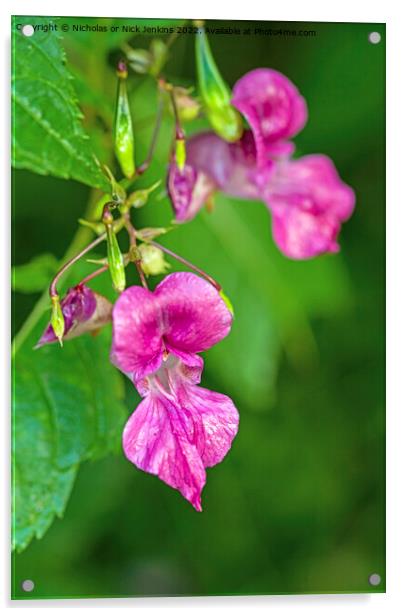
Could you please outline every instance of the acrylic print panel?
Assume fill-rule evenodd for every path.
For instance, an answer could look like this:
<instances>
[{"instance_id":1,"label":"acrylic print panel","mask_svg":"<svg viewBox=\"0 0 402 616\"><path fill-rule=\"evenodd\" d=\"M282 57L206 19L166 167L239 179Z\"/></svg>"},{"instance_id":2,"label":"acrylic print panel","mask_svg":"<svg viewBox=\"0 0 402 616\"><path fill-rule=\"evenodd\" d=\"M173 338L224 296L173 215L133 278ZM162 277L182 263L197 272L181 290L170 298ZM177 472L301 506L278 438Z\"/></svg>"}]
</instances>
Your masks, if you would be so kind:
<instances>
[{"instance_id":1,"label":"acrylic print panel","mask_svg":"<svg viewBox=\"0 0 402 616\"><path fill-rule=\"evenodd\" d=\"M302 23L27 17L12 19L14 381L13 428L13 595L14 599L175 595L385 592L384 519L384 91L385 28L384 24Z\"/></svg>"}]
</instances>

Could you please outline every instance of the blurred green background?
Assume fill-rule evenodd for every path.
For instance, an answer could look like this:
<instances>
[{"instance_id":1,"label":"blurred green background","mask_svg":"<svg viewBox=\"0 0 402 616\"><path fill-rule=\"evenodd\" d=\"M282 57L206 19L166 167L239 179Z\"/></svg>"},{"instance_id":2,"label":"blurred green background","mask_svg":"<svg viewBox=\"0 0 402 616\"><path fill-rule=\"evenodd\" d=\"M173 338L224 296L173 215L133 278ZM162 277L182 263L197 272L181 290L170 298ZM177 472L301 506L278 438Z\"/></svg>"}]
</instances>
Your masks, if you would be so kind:
<instances>
[{"instance_id":1,"label":"blurred green background","mask_svg":"<svg viewBox=\"0 0 402 616\"><path fill-rule=\"evenodd\" d=\"M128 596L144 595L363 592L385 590L384 361L385 172L384 168L385 26L381 24L207 22L211 26L263 26L268 29L315 30L316 36L209 36L213 53L226 80L231 85L248 70L265 65L283 72L295 83L308 102L309 121L296 140L297 154L325 153L333 159L342 178L356 190L357 203L354 215L342 228L340 253L306 262L287 261L272 242L269 214L263 204L218 196L213 214L202 211L196 219L171 233L161 241L214 276L223 286L235 307L235 320L230 336L206 354L203 385L232 397L240 412L240 430L225 461L209 471L200 515L179 494L155 478L136 469L121 455L82 465L63 519L56 521L41 541L34 540L25 552L14 557L14 595L22 598L21 581L32 578L36 587L29 597ZM21 264L46 251L60 259L68 246L92 192L78 183L15 171L13 249L15 264ZM109 163L115 82L113 68L123 38L83 32L65 35L64 43L89 134L100 159ZM168 224L173 216L163 187L172 131L172 119L165 116L154 162L139 186L163 177L163 184L147 207L135 213L136 226ZM155 85L146 77L130 76L129 89L137 141L137 163L145 157L153 126L156 101ZM183 35L174 42L165 75L176 83L191 85L195 81L193 35ZM14 327L17 332L39 295L14 293ZM137 405L140 397L126 380L127 417ZM128 38L134 46L147 47L153 36ZM367 37L372 30L382 33L382 43L372 46ZM374 571L383 577L380 585L372 589L367 579ZM188 134L206 126L204 120L188 125ZM80 19L93 25L103 20Z\"/></svg>"}]
</instances>

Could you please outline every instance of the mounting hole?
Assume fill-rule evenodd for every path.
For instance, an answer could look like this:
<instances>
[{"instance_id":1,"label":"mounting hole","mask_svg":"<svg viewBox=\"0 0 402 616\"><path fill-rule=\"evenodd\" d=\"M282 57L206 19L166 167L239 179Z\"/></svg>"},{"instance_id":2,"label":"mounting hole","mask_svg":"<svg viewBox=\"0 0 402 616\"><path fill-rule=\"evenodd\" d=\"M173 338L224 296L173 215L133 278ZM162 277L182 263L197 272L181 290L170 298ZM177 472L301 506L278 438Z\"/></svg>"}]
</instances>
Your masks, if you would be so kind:
<instances>
[{"instance_id":1,"label":"mounting hole","mask_svg":"<svg viewBox=\"0 0 402 616\"><path fill-rule=\"evenodd\" d=\"M34 588L35 585L33 581L28 579L22 582L22 589L26 592L31 592Z\"/></svg>"},{"instance_id":2,"label":"mounting hole","mask_svg":"<svg viewBox=\"0 0 402 616\"><path fill-rule=\"evenodd\" d=\"M381 34L378 32L374 32L376 31L372 32L371 32L368 37L369 42L373 44L377 44L380 43L381 39Z\"/></svg>"},{"instance_id":3,"label":"mounting hole","mask_svg":"<svg viewBox=\"0 0 402 616\"><path fill-rule=\"evenodd\" d=\"M29 24L25 24L22 28L22 34L27 37L31 37L34 33L34 28L33 26Z\"/></svg>"},{"instance_id":4,"label":"mounting hole","mask_svg":"<svg viewBox=\"0 0 402 616\"><path fill-rule=\"evenodd\" d=\"M381 582L381 577L379 574L375 573L374 573L369 576L369 584L372 586L378 586Z\"/></svg>"}]
</instances>

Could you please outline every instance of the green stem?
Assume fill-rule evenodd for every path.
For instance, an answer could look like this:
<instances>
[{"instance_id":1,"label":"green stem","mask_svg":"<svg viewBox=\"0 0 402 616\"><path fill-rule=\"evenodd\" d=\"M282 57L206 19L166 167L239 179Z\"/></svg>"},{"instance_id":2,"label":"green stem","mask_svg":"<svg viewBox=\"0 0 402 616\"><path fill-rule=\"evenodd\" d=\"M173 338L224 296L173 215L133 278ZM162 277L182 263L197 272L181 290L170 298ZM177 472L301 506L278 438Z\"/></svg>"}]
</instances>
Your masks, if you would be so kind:
<instances>
[{"instance_id":1,"label":"green stem","mask_svg":"<svg viewBox=\"0 0 402 616\"><path fill-rule=\"evenodd\" d=\"M13 358L20 347L24 342L43 314L49 304L49 299L48 290L45 290L35 305L32 311L27 318L14 338L12 345L11 354ZM65 254L61 260L61 264L69 260L76 254L82 250L88 243L92 236L93 231L85 227L80 227L77 231L70 245ZM91 204L88 209L90 213L95 204ZM71 270L66 275L66 280L71 272ZM90 218L90 214L86 217Z\"/></svg>"},{"instance_id":2,"label":"green stem","mask_svg":"<svg viewBox=\"0 0 402 616\"><path fill-rule=\"evenodd\" d=\"M175 253L161 244L154 241L149 241L148 243L161 250L170 256L186 266L199 274L213 286L219 293L222 289L220 284L204 271L186 259Z\"/></svg>"}]
</instances>

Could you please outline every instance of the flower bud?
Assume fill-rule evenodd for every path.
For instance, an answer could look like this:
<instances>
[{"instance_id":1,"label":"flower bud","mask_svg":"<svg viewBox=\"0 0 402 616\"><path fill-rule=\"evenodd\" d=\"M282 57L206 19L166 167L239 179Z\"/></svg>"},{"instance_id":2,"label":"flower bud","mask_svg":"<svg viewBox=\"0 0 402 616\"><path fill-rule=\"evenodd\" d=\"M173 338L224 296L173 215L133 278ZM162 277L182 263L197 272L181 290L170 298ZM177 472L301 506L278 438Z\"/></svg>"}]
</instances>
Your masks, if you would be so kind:
<instances>
[{"instance_id":1,"label":"flower bud","mask_svg":"<svg viewBox=\"0 0 402 616\"><path fill-rule=\"evenodd\" d=\"M136 72L140 74L144 74L148 73L152 64L153 60L152 55L148 50L142 49L134 49L127 45L123 47L127 57L129 63L131 68Z\"/></svg>"},{"instance_id":2,"label":"flower bud","mask_svg":"<svg viewBox=\"0 0 402 616\"><path fill-rule=\"evenodd\" d=\"M151 187L144 189L137 190L129 195L126 201L126 205L129 207L138 208L143 207L147 203L149 195L152 192L160 185L160 181L158 181L151 186Z\"/></svg>"},{"instance_id":3,"label":"flower bud","mask_svg":"<svg viewBox=\"0 0 402 616\"><path fill-rule=\"evenodd\" d=\"M173 229L175 227L146 227L136 231L136 234L139 239L145 242L150 241L159 236L165 234Z\"/></svg>"},{"instance_id":4,"label":"flower bud","mask_svg":"<svg viewBox=\"0 0 402 616\"><path fill-rule=\"evenodd\" d=\"M188 122L193 120L197 118L199 114L201 107L200 102L190 95L191 89L187 89L179 86L174 86L173 90L177 108L179 118L181 122Z\"/></svg>"},{"instance_id":5,"label":"flower bud","mask_svg":"<svg viewBox=\"0 0 402 616\"><path fill-rule=\"evenodd\" d=\"M95 332L111 320L112 308L112 304L105 298L84 285L79 285L70 289L60 304L58 296L52 296L52 315L50 324L47 326L35 348L38 348L46 344L53 343L59 339L61 344L61 335L65 341L88 332ZM63 331L61 331L61 323L63 323ZM58 331L55 330L59 327Z\"/></svg>"},{"instance_id":6,"label":"flower bud","mask_svg":"<svg viewBox=\"0 0 402 616\"><path fill-rule=\"evenodd\" d=\"M138 249L140 254L141 261L141 265L143 272L147 275L156 275L164 273L171 268L165 260L163 252L158 248L149 244L144 244L139 245Z\"/></svg>"},{"instance_id":7,"label":"flower bud","mask_svg":"<svg viewBox=\"0 0 402 616\"><path fill-rule=\"evenodd\" d=\"M150 46L150 50L152 61L149 70L150 75L157 77L161 71L163 67L166 62L168 55L168 48L166 44L160 39L152 39Z\"/></svg>"},{"instance_id":8,"label":"flower bud","mask_svg":"<svg viewBox=\"0 0 402 616\"><path fill-rule=\"evenodd\" d=\"M134 136L131 115L127 93L126 81L127 77L127 70L124 63L120 61L118 71L118 83L117 98L114 127L114 137L115 153L123 173L127 178L131 178L135 172L134 147Z\"/></svg>"},{"instance_id":9,"label":"flower bud","mask_svg":"<svg viewBox=\"0 0 402 616\"><path fill-rule=\"evenodd\" d=\"M229 142L233 142L239 140L243 132L243 126L241 117L237 110L230 104L231 94L230 90L223 80L215 63L204 28L201 28L199 33L196 38L196 55L198 79L200 92L204 105L206 114L215 132L225 140Z\"/></svg>"},{"instance_id":10,"label":"flower bud","mask_svg":"<svg viewBox=\"0 0 402 616\"><path fill-rule=\"evenodd\" d=\"M51 325L53 329L54 334L59 341L60 345L63 346L62 340L65 329L65 323L59 297L58 295L52 295L51 298L52 307L51 312Z\"/></svg>"}]
</instances>

